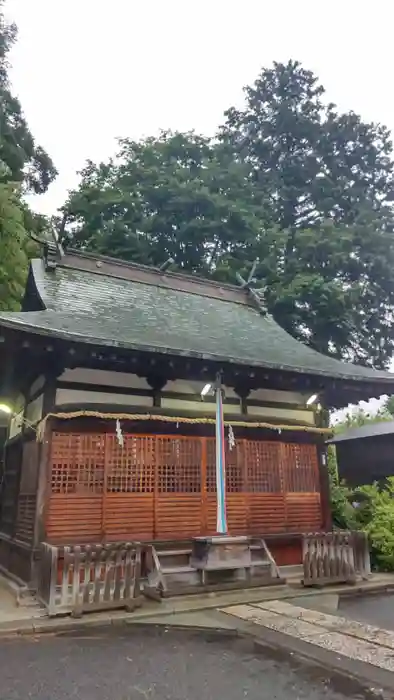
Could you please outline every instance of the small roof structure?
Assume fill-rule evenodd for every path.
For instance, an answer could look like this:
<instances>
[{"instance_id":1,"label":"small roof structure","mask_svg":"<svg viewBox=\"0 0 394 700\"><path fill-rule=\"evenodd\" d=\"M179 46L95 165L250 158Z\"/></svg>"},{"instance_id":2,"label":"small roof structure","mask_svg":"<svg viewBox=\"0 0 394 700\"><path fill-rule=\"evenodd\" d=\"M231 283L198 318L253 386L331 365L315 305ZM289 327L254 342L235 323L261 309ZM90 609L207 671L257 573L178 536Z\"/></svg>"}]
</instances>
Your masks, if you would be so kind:
<instances>
[{"instance_id":1,"label":"small roof structure","mask_svg":"<svg viewBox=\"0 0 394 700\"><path fill-rule=\"evenodd\" d=\"M186 275L124 262L71 250L58 258L54 264L39 258L31 261L25 300L21 312L0 312L0 328L110 348L142 351L235 364L271 370L279 370L365 385L368 395L373 386L374 395L394 392L394 374L340 361L319 353L295 339L279 326L271 316L259 309L247 289Z\"/></svg>"},{"instance_id":2,"label":"small roof structure","mask_svg":"<svg viewBox=\"0 0 394 700\"><path fill-rule=\"evenodd\" d=\"M345 481L348 486L354 488L377 482L382 482L390 476L394 475L393 459L394 453L394 419L352 428L341 434L337 435L327 442L335 445L339 477Z\"/></svg>"},{"instance_id":3,"label":"small roof structure","mask_svg":"<svg viewBox=\"0 0 394 700\"><path fill-rule=\"evenodd\" d=\"M344 443L342 442L364 439L386 435L394 434L394 420L389 420L373 423L372 423L350 429L333 437L328 443L333 444Z\"/></svg>"}]
</instances>

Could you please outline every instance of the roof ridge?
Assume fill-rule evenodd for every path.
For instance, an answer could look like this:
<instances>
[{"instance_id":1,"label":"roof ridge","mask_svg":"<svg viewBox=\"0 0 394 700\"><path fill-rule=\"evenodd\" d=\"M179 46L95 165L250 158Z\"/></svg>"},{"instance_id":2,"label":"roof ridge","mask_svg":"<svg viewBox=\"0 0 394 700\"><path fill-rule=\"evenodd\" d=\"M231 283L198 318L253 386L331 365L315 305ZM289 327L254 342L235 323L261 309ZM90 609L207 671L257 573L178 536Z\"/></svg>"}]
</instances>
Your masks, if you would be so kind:
<instances>
[{"instance_id":1,"label":"roof ridge","mask_svg":"<svg viewBox=\"0 0 394 700\"><path fill-rule=\"evenodd\" d=\"M144 272L155 274L160 278L164 277L186 281L194 282L200 284L204 284L215 289L222 289L232 291L242 291L239 284L219 281L204 276L197 273L178 271L164 270L159 267L152 265L147 265L130 261L126 261L120 258L91 253L71 248L67 248L64 258L57 262L57 267L71 267L67 259L70 256L87 260L94 262L110 264L121 268L125 268L131 270L135 269Z\"/></svg>"}]
</instances>

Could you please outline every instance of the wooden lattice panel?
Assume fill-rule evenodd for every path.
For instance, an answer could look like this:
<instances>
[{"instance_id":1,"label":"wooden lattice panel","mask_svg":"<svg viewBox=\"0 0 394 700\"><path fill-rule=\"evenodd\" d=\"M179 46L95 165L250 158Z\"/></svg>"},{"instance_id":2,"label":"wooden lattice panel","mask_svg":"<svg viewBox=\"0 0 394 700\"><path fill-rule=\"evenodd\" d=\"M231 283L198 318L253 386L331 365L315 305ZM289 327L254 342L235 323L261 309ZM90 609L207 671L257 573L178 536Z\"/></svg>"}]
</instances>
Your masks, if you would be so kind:
<instances>
[{"instance_id":1,"label":"wooden lattice panel","mask_svg":"<svg viewBox=\"0 0 394 700\"><path fill-rule=\"evenodd\" d=\"M251 493L280 493L282 489L281 484L280 443L274 442L252 441L245 441L245 457L247 472L247 490Z\"/></svg>"},{"instance_id":2,"label":"wooden lattice panel","mask_svg":"<svg viewBox=\"0 0 394 700\"><path fill-rule=\"evenodd\" d=\"M126 434L123 439L123 446L119 444L115 435L106 435L106 467L107 491L114 493L153 493L155 483L155 465L156 439L152 437L138 437Z\"/></svg>"},{"instance_id":3,"label":"wooden lattice panel","mask_svg":"<svg viewBox=\"0 0 394 700\"><path fill-rule=\"evenodd\" d=\"M244 444L246 441L240 440L230 449L227 442L225 445L225 459L226 491L229 493L242 493L246 491L246 474L245 453ZM214 439L207 439L207 459L206 482L206 490L210 493L216 493L216 445Z\"/></svg>"},{"instance_id":4,"label":"wooden lattice panel","mask_svg":"<svg viewBox=\"0 0 394 700\"><path fill-rule=\"evenodd\" d=\"M51 476L51 493L67 494L102 493L104 480L105 436L100 434L71 434L53 433L52 437L51 454L52 471Z\"/></svg>"},{"instance_id":5,"label":"wooden lattice panel","mask_svg":"<svg viewBox=\"0 0 394 700\"><path fill-rule=\"evenodd\" d=\"M25 494L19 494L16 527L15 535L17 539L27 544L32 544L34 536L34 531L36 507L36 494L23 495Z\"/></svg>"},{"instance_id":6,"label":"wooden lattice panel","mask_svg":"<svg viewBox=\"0 0 394 700\"><path fill-rule=\"evenodd\" d=\"M167 539L180 539L201 534L214 534L216 530L216 484L215 439L203 437L140 435L123 434L123 447L114 434L71 434L53 433L51 453L50 499L47 510L47 538L54 542L74 542ZM231 451L226 441L226 494L228 525L231 534L256 534L304 531L320 527L321 521L317 451L315 446L239 439Z\"/></svg>"},{"instance_id":7,"label":"wooden lattice panel","mask_svg":"<svg viewBox=\"0 0 394 700\"><path fill-rule=\"evenodd\" d=\"M202 485L201 482L201 440L198 438L186 438L158 437L156 440L156 449L155 453L156 461L157 493L200 493Z\"/></svg>"},{"instance_id":8,"label":"wooden lattice panel","mask_svg":"<svg viewBox=\"0 0 394 700\"><path fill-rule=\"evenodd\" d=\"M316 446L307 444L282 444L283 456L284 491L294 493L314 493L319 491L318 459Z\"/></svg>"}]
</instances>

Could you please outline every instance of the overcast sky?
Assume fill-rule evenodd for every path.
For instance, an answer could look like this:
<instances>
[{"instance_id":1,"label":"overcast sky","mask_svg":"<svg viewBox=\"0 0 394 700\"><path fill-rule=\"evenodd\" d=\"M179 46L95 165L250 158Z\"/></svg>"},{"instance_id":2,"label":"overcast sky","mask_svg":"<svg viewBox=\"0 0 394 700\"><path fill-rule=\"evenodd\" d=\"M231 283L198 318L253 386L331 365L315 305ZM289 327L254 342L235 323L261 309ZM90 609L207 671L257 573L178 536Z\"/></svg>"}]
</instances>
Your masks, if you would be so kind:
<instances>
[{"instance_id":1,"label":"overcast sky","mask_svg":"<svg viewBox=\"0 0 394 700\"><path fill-rule=\"evenodd\" d=\"M214 132L226 108L242 102L242 87L253 82L262 67L274 61L297 59L318 75L327 89L327 97L345 110L353 109L369 120L381 121L394 130L392 31L394 8L389 0L366 2L364 10L358 0L332 0L328 3L309 0L245 0L233 4L229 0L42 0L6 0L6 15L18 22L19 41L11 56L13 86L20 99L33 134L52 156L60 174L48 193L34 202L36 208L51 214L63 203L68 189L77 183L76 173L87 159L105 159L115 152L115 138L119 136L139 137L156 133L161 128L185 130L194 129L207 135Z\"/></svg>"}]
</instances>

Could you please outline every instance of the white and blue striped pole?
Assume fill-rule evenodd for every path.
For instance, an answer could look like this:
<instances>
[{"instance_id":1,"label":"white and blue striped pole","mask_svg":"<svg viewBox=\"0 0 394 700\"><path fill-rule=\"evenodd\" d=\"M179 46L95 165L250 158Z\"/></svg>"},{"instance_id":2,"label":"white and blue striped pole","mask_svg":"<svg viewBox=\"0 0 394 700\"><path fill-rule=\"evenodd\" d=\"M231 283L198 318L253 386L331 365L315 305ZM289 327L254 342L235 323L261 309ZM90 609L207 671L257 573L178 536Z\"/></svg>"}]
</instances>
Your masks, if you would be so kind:
<instances>
[{"instance_id":1,"label":"white and blue striped pole","mask_svg":"<svg viewBox=\"0 0 394 700\"><path fill-rule=\"evenodd\" d=\"M223 398L220 374L216 381L216 434L216 476L217 498L217 533L222 535L227 534L226 499L225 453L224 419L223 416Z\"/></svg>"}]
</instances>

